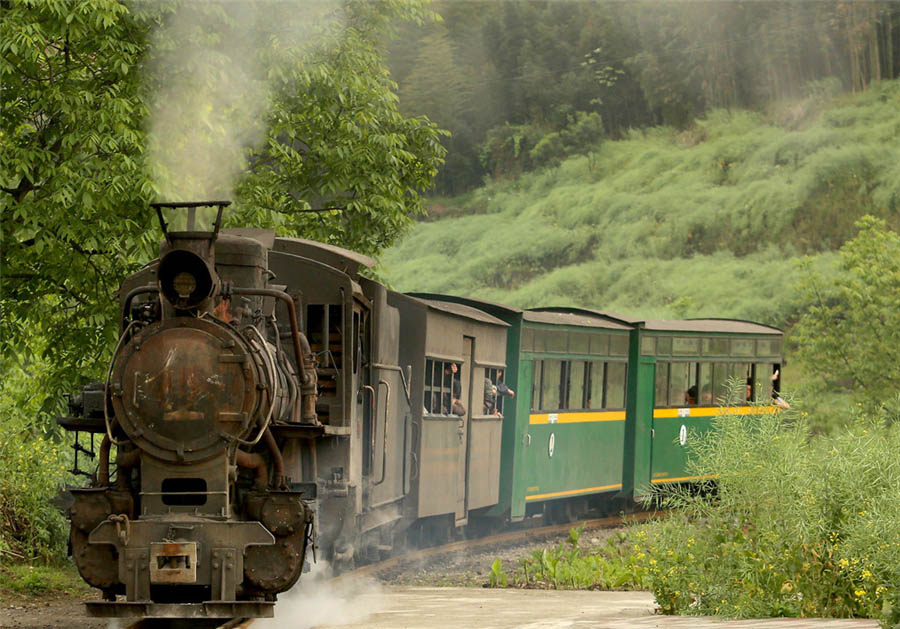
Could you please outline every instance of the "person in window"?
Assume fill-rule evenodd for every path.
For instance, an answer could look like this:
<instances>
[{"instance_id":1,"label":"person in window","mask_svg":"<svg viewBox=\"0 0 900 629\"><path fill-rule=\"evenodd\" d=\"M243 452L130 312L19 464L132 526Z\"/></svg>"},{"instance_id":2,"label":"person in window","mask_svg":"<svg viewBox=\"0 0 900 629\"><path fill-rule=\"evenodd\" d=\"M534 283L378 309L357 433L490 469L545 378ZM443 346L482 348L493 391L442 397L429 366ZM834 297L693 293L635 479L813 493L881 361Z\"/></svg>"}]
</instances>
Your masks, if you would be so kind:
<instances>
[{"instance_id":1,"label":"person in window","mask_svg":"<svg viewBox=\"0 0 900 629\"><path fill-rule=\"evenodd\" d=\"M515 391L508 387L503 380L503 371L499 370L497 377L497 382L496 386L498 395L511 397L512 399L515 395Z\"/></svg>"},{"instance_id":2,"label":"person in window","mask_svg":"<svg viewBox=\"0 0 900 629\"><path fill-rule=\"evenodd\" d=\"M780 394L776 387L776 382L778 381L780 373L780 369L776 369L771 378L773 386L771 395L773 400L774 405L784 410L790 409L790 404L780 396Z\"/></svg>"},{"instance_id":3,"label":"person in window","mask_svg":"<svg viewBox=\"0 0 900 629\"><path fill-rule=\"evenodd\" d=\"M697 385L693 385L689 387L685 393L684 400L686 405L695 405L697 402Z\"/></svg>"},{"instance_id":4,"label":"person in window","mask_svg":"<svg viewBox=\"0 0 900 629\"><path fill-rule=\"evenodd\" d=\"M713 404L713 394L710 386L708 385L704 385L701 391L700 401L700 405L705 406L709 406Z\"/></svg>"},{"instance_id":5,"label":"person in window","mask_svg":"<svg viewBox=\"0 0 900 629\"><path fill-rule=\"evenodd\" d=\"M454 362L450 362L444 373L444 384L449 388L451 392L449 410L453 415L464 416L467 410L461 401L461 383L459 375L459 368L458 364Z\"/></svg>"},{"instance_id":6,"label":"person in window","mask_svg":"<svg viewBox=\"0 0 900 629\"><path fill-rule=\"evenodd\" d=\"M508 387L503 380L503 371L499 370L497 374L496 395L496 404L498 415L502 412L503 404L503 397L507 396L511 398L515 397L515 391Z\"/></svg>"},{"instance_id":7,"label":"person in window","mask_svg":"<svg viewBox=\"0 0 900 629\"><path fill-rule=\"evenodd\" d=\"M497 394L497 389L488 377L484 377L484 384L483 413L486 415L493 414L496 408Z\"/></svg>"}]
</instances>

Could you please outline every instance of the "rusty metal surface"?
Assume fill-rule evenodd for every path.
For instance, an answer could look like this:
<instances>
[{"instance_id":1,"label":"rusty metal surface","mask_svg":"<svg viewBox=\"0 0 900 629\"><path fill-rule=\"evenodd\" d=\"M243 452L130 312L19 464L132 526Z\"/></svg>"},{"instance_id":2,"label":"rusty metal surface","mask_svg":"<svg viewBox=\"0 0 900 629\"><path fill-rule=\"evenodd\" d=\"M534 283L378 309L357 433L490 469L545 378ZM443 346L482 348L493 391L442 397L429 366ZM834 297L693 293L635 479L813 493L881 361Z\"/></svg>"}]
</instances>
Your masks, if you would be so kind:
<instances>
[{"instance_id":1,"label":"rusty metal surface","mask_svg":"<svg viewBox=\"0 0 900 629\"><path fill-rule=\"evenodd\" d=\"M160 553L170 544L173 553L191 553L197 577L190 583L197 586L204 585L210 587L210 602L230 603L236 600L236 589L244 570L243 559L248 548L273 544L276 538L258 522L232 521L213 521L206 518L179 515L166 518L129 521L112 517L95 528L89 536L90 546L114 547L118 552L118 579L125 587L126 600L108 604L104 609L106 615L130 615L134 603L151 604L152 569L158 565ZM216 617L242 615L235 612L230 614L217 614ZM203 608L194 608L192 613L202 611ZM167 573L176 578L184 578L172 573ZM115 614L117 608L122 614ZM195 550L191 552L191 542Z\"/></svg>"},{"instance_id":2,"label":"rusty metal surface","mask_svg":"<svg viewBox=\"0 0 900 629\"><path fill-rule=\"evenodd\" d=\"M123 350L116 364L112 381L112 401L116 416L126 433L143 449L162 459L190 461L209 457L225 447L221 433L239 437L246 436L251 427L251 419L258 415L259 396L257 385L263 383L262 372L246 341L224 325L203 319L177 318L154 324L143 330Z\"/></svg>"},{"instance_id":3,"label":"rusty metal surface","mask_svg":"<svg viewBox=\"0 0 900 629\"><path fill-rule=\"evenodd\" d=\"M188 584L197 582L197 542L150 542L150 583L155 584Z\"/></svg>"}]
</instances>

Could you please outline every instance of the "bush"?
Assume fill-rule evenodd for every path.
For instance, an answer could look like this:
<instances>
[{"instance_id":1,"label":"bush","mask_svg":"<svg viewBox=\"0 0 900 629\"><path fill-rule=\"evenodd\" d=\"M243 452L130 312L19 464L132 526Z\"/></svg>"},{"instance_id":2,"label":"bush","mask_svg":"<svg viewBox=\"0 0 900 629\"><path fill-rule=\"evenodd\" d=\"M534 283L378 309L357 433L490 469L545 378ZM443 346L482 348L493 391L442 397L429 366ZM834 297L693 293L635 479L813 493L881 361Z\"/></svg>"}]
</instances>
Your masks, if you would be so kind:
<instances>
[{"instance_id":1,"label":"bush","mask_svg":"<svg viewBox=\"0 0 900 629\"><path fill-rule=\"evenodd\" d=\"M641 556L657 601L664 613L750 617L786 616L889 617L898 613L897 599L900 587L900 467L896 464L900 445L900 426L860 413L848 426L832 436L809 439L804 414L793 411L773 415L721 416L710 433L696 442L692 474L718 476L703 493L668 488L655 496L666 505L678 509L670 519L645 526L632 535L634 554Z\"/></svg>"},{"instance_id":2,"label":"bush","mask_svg":"<svg viewBox=\"0 0 900 629\"><path fill-rule=\"evenodd\" d=\"M70 478L66 469L71 466L69 449L63 445L49 418L52 413L43 408L47 403L47 390L51 391L42 375L46 370L40 361L32 360L27 370L11 361L4 361L0 386L0 464L0 555L5 559L14 558L46 561L63 556L66 548L67 528L63 515L51 502Z\"/></svg>"},{"instance_id":3,"label":"bush","mask_svg":"<svg viewBox=\"0 0 900 629\"><path fill-rule=\"evenodd\" d=\"M857 223L860 233L841 248L838 273L833 278L823 279L820 274L809 271L800 286L800 300L809 304L795 328L795 339L798 345L798 356L805 365L820 374L824 384L837 381L853 391L862 402L876 406L890 405L894 413L900 413L900 400L896 399L897 384L900 380L900 235L887 229L885 221L867 217Z\"/></svg>"}]
</instances>

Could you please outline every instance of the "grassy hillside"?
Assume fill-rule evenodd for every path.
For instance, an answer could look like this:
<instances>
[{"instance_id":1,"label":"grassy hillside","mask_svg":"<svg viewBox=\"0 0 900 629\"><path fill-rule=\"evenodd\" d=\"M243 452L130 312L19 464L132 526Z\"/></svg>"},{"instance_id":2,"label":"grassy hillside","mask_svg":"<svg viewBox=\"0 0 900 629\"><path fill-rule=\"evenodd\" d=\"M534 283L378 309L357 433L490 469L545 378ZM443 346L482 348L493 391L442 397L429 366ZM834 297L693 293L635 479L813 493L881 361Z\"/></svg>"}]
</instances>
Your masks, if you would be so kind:
<instances>
[{"instance_id":1,"label":"grassy hillside","mask_svg":"<svg viewBox=\"0 0 900 629\"><path fill-rule=\"evenodd\" d=\"M517 305L587 305L646 317L742 317L775 324L783 323L797 306L791 287L800 275L799 260L809 255L812 264L825 268L834 260L833 250L855 233L853 222L865 213L884 216L894 228L900 224L900 81L880 83L860 95L831 97L820 94L761 113L719 110L682 133L666 127L634 132L624 140L605 142L589 154L568 159L561 166L507 181L495 181L463 197L434 201L431 219L421 223L397 246L382 255L382 273L399 291L425 290L469 295Z\"/></svg>"}]
</instances>

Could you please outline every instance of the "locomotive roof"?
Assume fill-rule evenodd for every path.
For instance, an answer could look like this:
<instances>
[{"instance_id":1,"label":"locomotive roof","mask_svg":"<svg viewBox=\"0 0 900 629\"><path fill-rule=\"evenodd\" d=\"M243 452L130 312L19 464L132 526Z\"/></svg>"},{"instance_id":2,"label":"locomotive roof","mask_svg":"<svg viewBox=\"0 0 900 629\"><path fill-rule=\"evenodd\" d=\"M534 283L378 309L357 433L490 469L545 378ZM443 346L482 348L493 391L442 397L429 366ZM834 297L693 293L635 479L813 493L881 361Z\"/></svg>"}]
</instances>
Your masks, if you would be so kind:
<instances>
[{"instance_id":1,"label":"locomotive roof","mask_svg":"<svg viewBox=\"0 0 900 629\"><path fill-rule=\"evenodd\" d=\"M346 272L356 273L361 265L371 269L378 263L374 258L340 247L311 240L288 237L277 237L274 242L274 250L293 254L319 261Z\"/></svg>"},{"instance_id":2,"label":"locomotive roof","mask_svg":"<svg viewBox=\"0 0 900 629\"><path fill-rule=\"evenodd\" d=\"M647 320L642 322L644 329L656 331L702 332L736 333L749 334L783 335L783 331L777 328L746 320L708 318L706 319L669 320Z\"/></svg>"},{"instance_id":3,"label":"locomotive roof","mask_svg":"<svg viewBox=\"0 0 900 629\"><path fill-rule=\"evenodd\" d=\"M412 299L425 303L429 308L462 317L505 327L510 327L507 323L493 316L475 308L462 304L451 302L426 299L412 297Z\"/></svg>"},{"instance_id":4,"label":"locomotive roof","mask_svg":"<svg viewBox=\"0 0 900 629\"><path fill-rule=\"evenodd\" d=\"M420 299L469 305L484 311L492 311L507 314L521 314L523 310L512 306L469 297L464 297L453 295L436 293L420 292L412 292L406 294Z\"/></svg>"},{"instance_id":5,"label":"locomotive roof","mask_svg":"<svg viewBox=\"0 0 900 629\"><path fill-rule=\"evenodd\" d=\"M538 309L525 311L522 316L525 321L558 325L566 325L609 329L626 331L632 329L630 326L610 320L600 316L575 309L571 312L566 312L559 308L551 310Z\"/></svg>"}]
</instances>

